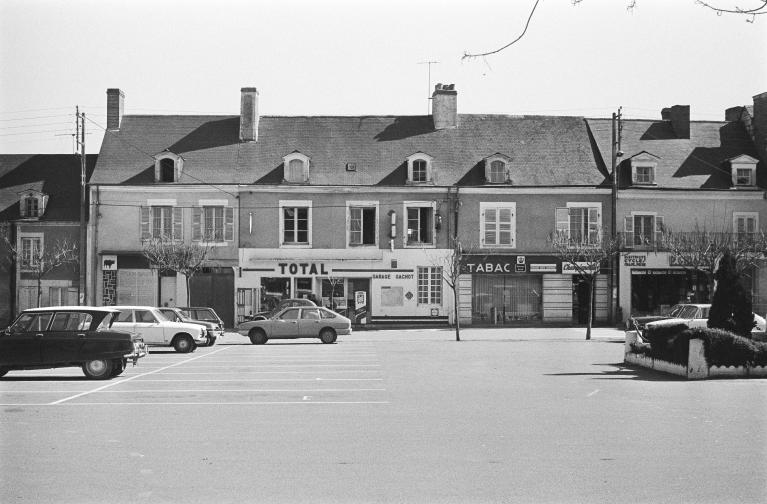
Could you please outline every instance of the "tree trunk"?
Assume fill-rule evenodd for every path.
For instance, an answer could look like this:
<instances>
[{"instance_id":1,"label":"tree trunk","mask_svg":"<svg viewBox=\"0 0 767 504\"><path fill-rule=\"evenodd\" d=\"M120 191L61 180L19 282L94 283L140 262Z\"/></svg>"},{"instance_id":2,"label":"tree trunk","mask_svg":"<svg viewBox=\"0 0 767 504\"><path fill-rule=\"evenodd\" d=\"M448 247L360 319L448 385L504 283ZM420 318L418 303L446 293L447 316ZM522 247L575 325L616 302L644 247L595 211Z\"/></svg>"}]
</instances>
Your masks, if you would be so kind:
<instances>
[{"instance_id":1,"label":"tree trunk","mask_svg":"<svg viewBox=\"0 0 767 504\"><path fill-rule=\"evenodd\" d=\"M190 282L190 277L189 275L185 275L185 282L187 298L187 306L191 306L190 307L194 306L191 299Z\"/></svg>"},{"instance_id":2,"label":"tree trunk","mask_svg":"<svg viewBox=\"0 0 767 504\"><path fill-rule=\"evenodd\" d=\"M454 302L455 324L455 331L456 341L460 341L460 322L458 304L458 292L457 288L453 288L454 296Z\"/></svg>"},{"instance_id":3,"label":"tree trunk","mask_svg":"<svg viewBox=\"0 0 767 504\"><path fill-rule=\"evenodd\" d=\"M41 284L41 276L38 275L37 278L37 307L41 307L41 295L42 291Z\"/></svg>"},{"instance_id":4,"label":"tree trunk","mask_svg":"<svg viewBox=\"0 0 767 504\"><path fill-rule=\"evenodd\" d=\"M591 332L593 320L594 296L594 288L595 278L590 278L588 284L589 282L589 295L588 310L589 308L588 317L586 337L586 341L591 339Z\"/></svg>"}]
</instances>

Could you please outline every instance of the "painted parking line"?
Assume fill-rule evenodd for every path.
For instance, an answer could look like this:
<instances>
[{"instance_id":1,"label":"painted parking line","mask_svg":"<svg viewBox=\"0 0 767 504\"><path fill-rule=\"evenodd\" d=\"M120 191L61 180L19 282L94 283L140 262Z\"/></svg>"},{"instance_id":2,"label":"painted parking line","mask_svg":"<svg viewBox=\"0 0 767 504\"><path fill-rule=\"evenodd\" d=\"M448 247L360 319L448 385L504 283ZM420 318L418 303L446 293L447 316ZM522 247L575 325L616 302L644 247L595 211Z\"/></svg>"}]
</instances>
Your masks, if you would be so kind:
<instances>
[{"instance_id":1,"label":"painted parking line","mask_svg":"<svg viewBox=\"0 0 767 504\"><path fill-rule=\"evenodd\" d=\"M220 349L172 364L156 370L136 375L119 380L91 390L82 392L50 403L48 405L59 405L67 402L102 390L146 376L153 374L184 364L230 349L230 347L222 347Z\"/></svg>"},{"instance_id":2,"label":"painted parking line","mask_svg":"<svg viewBox=\"0 0 767 504\"><path fill-rule=\"evenodd\" d=\"M390 404L390 401L320 401L305 400L301 401L251 401L229 402L122 402L81 402L65 403L64 406L138 406L243 406L282 405L381 405ZM46 406L54 404L43 405L39 404L20 404L16 406Z\"/></svg>"}]
</instances>

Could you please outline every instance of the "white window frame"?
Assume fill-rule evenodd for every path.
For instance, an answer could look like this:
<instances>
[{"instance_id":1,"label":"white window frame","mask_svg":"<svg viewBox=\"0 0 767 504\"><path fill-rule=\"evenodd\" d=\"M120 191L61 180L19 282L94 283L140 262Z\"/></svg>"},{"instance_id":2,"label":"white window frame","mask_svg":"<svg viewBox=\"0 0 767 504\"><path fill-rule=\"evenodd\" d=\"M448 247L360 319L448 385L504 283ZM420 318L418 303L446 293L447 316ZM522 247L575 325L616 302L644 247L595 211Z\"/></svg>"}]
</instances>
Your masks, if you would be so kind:
<instances>
[{"instance_id":1,"label":"white window frame","mask_svg":"<svg viewBox=\"0 0 767 504\"><path fill-rule=\"evenodd\" d=\"M403 203L403 210L402 214L403 218L403 246L406 248L436 248L436 201L407 201ZM411 244L408 243L408 208L431 208L432 214L431 231L431 243L423 242L415 242Z\"/></svg>"},{"instance_id":2,"label":"white window frame","mask_svg":"<svg viewBox=\"0 0 767 504\"><path fill-rule=\"evenodd\" d=\"M307 156L299 152L295 152L283 157L283 178L286 183L299 184L304 184L309 182L309 174L310 158ZM299 161L302 163L303 171L303 175L301 180L292 180L289 178L290 170L290 163L293 161Z\"/></svg>"},{"instance_id":3,"label":"white window frame","mask_svg":"<svg viewBox=\"0 0 767 504\"><path fill-rule=\"evenodd\" d=\"M590 228L587 233L587 242L583 244L597 246L602 237L602 221L603 215L601 202L567 202L565 207L558 207L555 211L555 228L557 232L564 231L562 224L557 217L557 212L560 208L568 210L567 227L567 235L569 240L572 234L570 227L571 220L570 217L570 210L574 208L580 209L582 208L593 209L597 210L596 228L597 236L597 243L591 243L590 236ZM590 211L586 216L590 226Z\"/></svg>"},{"instance_id":4,"label":"white window frame","mask_svg":"<svg viewBox=\"0 0 767 504\"><path fill-rule=\"evenodd\" d=\"M632 183L635 185L651 185L655 184L655 177L656 165L647 163L641 163L643 164L632 165ZM640 180L640 170L649 168L649 176L647 180Z\"/></svg>"},{"instance_id":5,"label":"white window frame","mask_svg":"<svg viewBox=\"0 0 767 504\"><path fill-rule=\"evenodd\" d=\"M624 217L624 241L626 248L634 248L636 249L656 247L660 242L664 224L664 216L656 214L658 212L642 211L633 211ZM636 217L652 217L653 221L653 233L648 242L637 244L635 241Z\"/></svg>"},{"instance_id":6,"label":"white window frame","mask_svg":"<svg viewBox=\"0 0 767 504\"><path fill-rule=\"evenodd\" d=\"M739 231L739 221L743 220L747 224L748 220L753 220L753 232L749 233L748 231L743 232L746 235L753 235L757 233L759 229L759 212L733 212L733 237L735 242L739 241L741 234Z\"/></svg>"},{"instance_id":7,"label":"white window frame","mask_svg":"<svg viewBox=\"0 0 767 504\"><path fill-rule=\"evenodd\" d=\"M422 306L427 305L438 306L442 306L444 297L443 280L443 268L440 266L417 266L416 277L417 284L416 295L417 305ZM422 282L422 273L425 272L426 277L425 289L426 287L425 300L422 300L424 297L422 289L425 286Z\"/></svg>"},{"instance_id":8,"label":"white window frame","mask_svg":"<svg viewBox=\"0 0 767 504\"><path fill-rule=\"evenodd\" d=\"M40 252L44 250L45 242L44 233L20 233L18 237L17 247L18 253L18 267L19 271L27 272L34 271L37 266L38 262L35 257L30 257L28 262L25 252L24 245L24 241L38 241L37 255L39 256ZM34 247L30 249L32 255L34 255Z\"/></svg>"},{"instance_id":9,"label":"white window frame","mask_svg":"<svg viewBox=\"0 0 767 504\"><path fill-rule=\"evenodd\" d=\"M755 184L755 169L750 166L737 166L737 165L733 168L735 173L734 176L735 185L738 187L753 187ZM740 174L737 172L742 171L747 172L748 176L748 181L745 183L740 183Z\"/></svg>"},{"instance_id":10,"label":"white window frame","mask_svg":"<svg viewBox=\"0 0 767 504\"><path fill-rule=\"evenodd\" d=\"M756 170L757 160L747 155L741 155L730 160L731 169L732 185L735 188L752 188L756 187ZM748 184L744 184L738 183L738 170L748 170L750 171Z\"/></svg>"},{"instance_id":11,"label":"white window frame","mask_svg":"<svg viewBox=\"0 0 767 504\"><path fill-rule=\"evenodd\" d=\"M480 213L479 217L480 227L480 248L497 248L512 249L516 248L516 202L480 202ZM501 221L497 218L501 210L511 210L510 233L510 244L500 244L499 241ZM497 210L495 227L496 237L496 243L492 244L486 242L487 222L486 218L488 210Z\"/></svg>"},{"instance_id":12,"label":"white window frame","mask_svg":"<svg viewBox=\"0 0 767 504\"><path fill-rule=\"evenodd\" d=\"M175 183L179 182L183 169L183 158L176 154L169 151L162 153L155 156L155 182L164 183ZM162 169L161 168L162 161L167 159L172 160L174 165L174 174L173 181L169 182L161 180Z\"/></svg>"},{"instance_id":13,"label":"white window frame","mask_svg":"<svg viewBox=\"0 0 767 504\"><path fill-rule=\"evenodd\" d=\"M312 200L279 200L279 212L278 216L279 222L279 234L278 239L280 248L312 248L312 231L313 227L312 222ZM307 208L307 233L308 243L284 243L284 237L285 226L284 217L284 208Z\"/></svg>"},{"instance_id":14,"label":"white window frame","mask_svg":"<svg viewBox=\"0 0 767 504\"><path fill-rule=\"evenodd\" d=\"M346 201L346 244L347 248L358 248L362 247L375 248L379 247L379 224L380 220L379 201ZM373 244L352 244L351 241L352 236L351 225L352 215L351 217L352 208L373 208L375 211L375 240Z\"/></svg>"},{"instance_id":15,"label":"white window frame","mask_svg":"<svg viewBox=\"0 0 767 504\"><path fill-rule=\"evenodd\" d=\"M433 162L434 158L422 152L418 152L407 157L408 175L407 184L433 184ZM413 166L415 161L425 161L426 165L426 181L414 181L413 176Z\"/></svg>"},{"instance_id":16,"label":"white window frame","mask_svg":"<svg viewBox=\"0 0 767 504\"><path fill-rule=\"evenodd\" d=\"M182 208L178 206L176 199L148 199L145 206L142 206L139 210L140 214L139 219L140 223L139 230L139 237L141 241L164 238L161 236L155 236L154 231L154 218L155 208L162 207L171 207L170 223L171 229L171 240L178 242L183 241L184 226L183 223L183 212ZM148 212L148 233L146 237L143 231L144 219L144 212L145 208Z\"/></svg>"}]
</instances>

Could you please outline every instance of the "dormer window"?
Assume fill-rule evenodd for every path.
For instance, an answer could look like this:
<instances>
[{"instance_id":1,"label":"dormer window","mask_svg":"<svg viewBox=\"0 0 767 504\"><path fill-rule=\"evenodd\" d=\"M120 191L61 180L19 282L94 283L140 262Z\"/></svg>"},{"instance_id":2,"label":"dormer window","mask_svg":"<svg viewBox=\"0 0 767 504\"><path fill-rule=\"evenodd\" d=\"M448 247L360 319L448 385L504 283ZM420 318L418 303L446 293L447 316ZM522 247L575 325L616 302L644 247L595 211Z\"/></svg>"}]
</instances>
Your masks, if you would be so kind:
<instances>
[{"instance_id":1,"label":"dormer window","mask_svg":"<svg viewBox=\"0 0 767 504\"><path fill-rule=\"evenodd\" d=\"M417 152L407 158L408 168L408 183L415 184L433 183L433 169L432 165L433 157L421 152Z\"/></svg>"},{"instance_id":2,"label":"dormer window","mask_svg":"<svg viewBox=\"0 0 767 504\"><path fill-rule=\"evenodd\" d=\"M732 178L732 183L735 188L752 188L756 186L756 168L757 160L747 155L741 155L729 160L731 166Z\"/></svg>"},{"instance_id":3,"label":"dormer window","mask_svg":"<svg viewBox=\"0 0 767 504\"><path fill-rule=\"evenodd\" d=\"M510 179L510 160L508 157L501 154L496 154L485 159L485 179L488 184L499 184L508 183Z\"/></svg>"},{"instance_id":4,"label":"dormer window","mask_svg":"<svg viewBox=\"0 0 767 504\"><path fill-rule=\"evenodd\" d=\"M23 218L39 218L45 213L45 209L48 199L48 195L42 193L34 190L29 190L21 194L20 199L20 216Z\"/></svg>"},{"instance_id":5,"label":"dormer window","mask_svg":"<svg viewBox=\"0 0 767 504\"><path fill-rule=\"evenodd\" d=\"M297 151L295 151L283 158L284 172L284 181L288 183L308 183L309 179L309 172L310 158Z\"/></svg>"},{"instance_id":6,"label":"dormer window","mask_svg":"<svg viewBox=\"0 0 767 504\"><path fill-rule=\"evenodd\" d=\"M181 176L183 165L183 158L169 151L164 152L155 156L155 181L162 183L170 183L179 182Z\"/></svg>"},{"instance_id":7,"label":"dormer window","mask_svg":"<svg viewBox=\"0 0 767 504\"><path fill-rule=\"evenodd\" d=\"M647 152L643 152L630 159L631 166L632 180L632 185L656 185L656 173L658 161L659 158Z\"/></svg>"}]
</instances>

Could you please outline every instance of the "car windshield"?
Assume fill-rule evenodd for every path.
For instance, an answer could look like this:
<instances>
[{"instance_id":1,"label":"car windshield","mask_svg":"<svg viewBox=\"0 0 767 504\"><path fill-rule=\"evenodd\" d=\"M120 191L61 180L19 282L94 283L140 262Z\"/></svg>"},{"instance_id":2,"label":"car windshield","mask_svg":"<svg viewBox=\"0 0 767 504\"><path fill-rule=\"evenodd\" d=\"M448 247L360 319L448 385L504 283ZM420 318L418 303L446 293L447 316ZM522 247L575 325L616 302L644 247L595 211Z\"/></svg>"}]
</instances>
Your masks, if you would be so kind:
<instances>
[{"instance_id":1,"label":"car windshield","mask_svg":"<svg viewBox=\"0 0 767 504\"><path fill-rule=\"evenodd\" d=\"M682 307L682 308L677 316L679 318L692 319L697 317L699 311L697 306L687 305Z\"/></svg>"},{"instance_id":2,"label":"car windshield","mask_svg":"<svg viewBox=\"0 0 767 504\"><path fill-rule=\"evenodd\" d=\"M108 313L102 320L99 324L96 329L97 331L101 330L105 330L109 329L119 313Z\"/></svg>"},{"instance_id":3,"label":"car windshield","mask_svg":"<svg viewBox=\"0 0 767 504\"><path fill-rule=\"evenodd\" d=\"M671 317L678 317L680 312L681 312L684 307L684 305L676 305L671 308L667 315Z\"/></svg>"}]
</instances>

